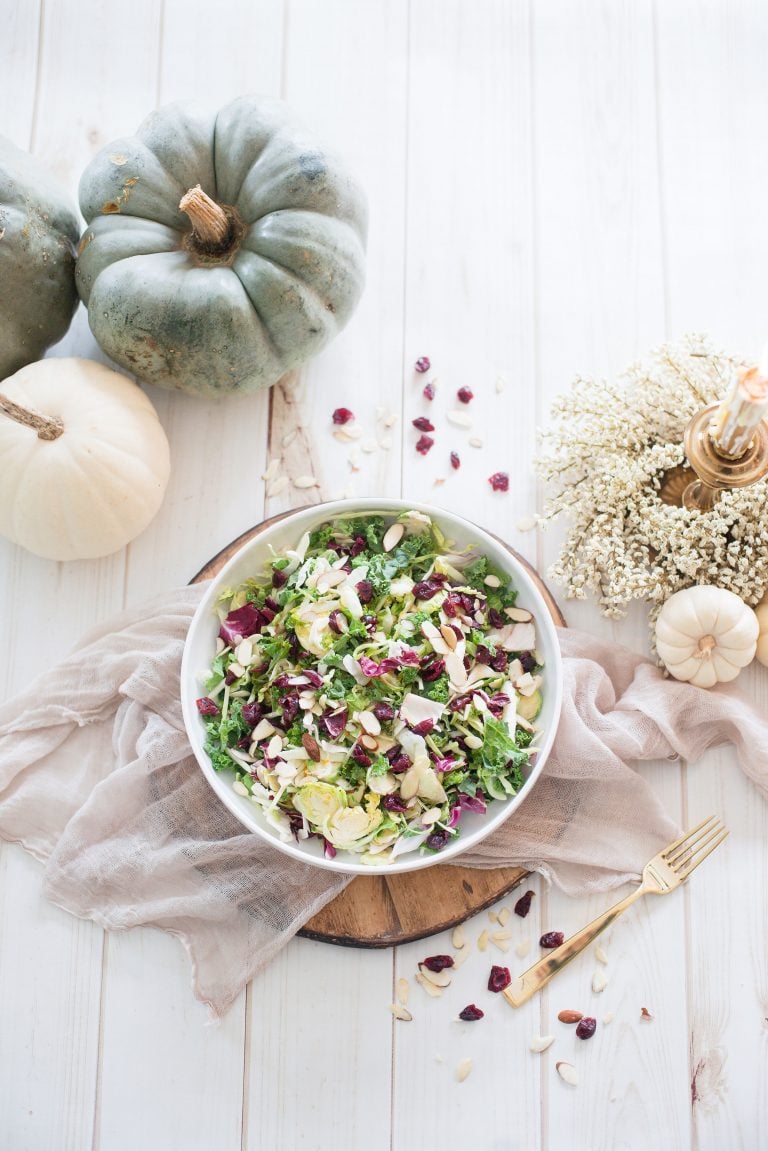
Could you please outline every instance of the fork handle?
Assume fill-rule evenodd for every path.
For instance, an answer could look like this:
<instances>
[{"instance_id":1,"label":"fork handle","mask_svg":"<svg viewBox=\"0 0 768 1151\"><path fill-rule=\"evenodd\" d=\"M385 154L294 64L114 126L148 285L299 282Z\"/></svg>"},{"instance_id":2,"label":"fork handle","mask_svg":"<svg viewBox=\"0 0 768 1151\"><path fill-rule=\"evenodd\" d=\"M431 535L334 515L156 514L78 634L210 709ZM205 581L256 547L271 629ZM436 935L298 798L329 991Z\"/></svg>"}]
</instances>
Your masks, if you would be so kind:
<instances>
[{"instance_id":1,"label":"fork handle","mask_svg":"<svg viewBox=\"0 0 768 1151\"><path fill-rule=\"evenodd\" d=\"M504 990L503 995L514 1008L526 1002L560 970L583 950L628 907L648 891L642 883L638 888L607 910L536 963Z\"/></svg>"}]
</instances>

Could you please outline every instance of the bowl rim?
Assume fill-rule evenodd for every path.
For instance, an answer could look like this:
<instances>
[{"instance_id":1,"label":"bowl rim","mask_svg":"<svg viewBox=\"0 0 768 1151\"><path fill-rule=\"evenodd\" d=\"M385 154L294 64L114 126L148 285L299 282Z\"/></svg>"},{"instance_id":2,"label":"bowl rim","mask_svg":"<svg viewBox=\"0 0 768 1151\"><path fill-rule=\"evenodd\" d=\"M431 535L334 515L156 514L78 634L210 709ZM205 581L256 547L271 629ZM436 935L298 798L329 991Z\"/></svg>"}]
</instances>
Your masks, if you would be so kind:
<instances>
[{"instance_id":1,"label":"bowl rim","mask_svg":"<svg viewBox=\"0 0 768 1151\"><path fill-rule=\"evenodd\" d=\"M181 663L179 692L184 726L195 759L211 789L244 827L276 850L305 864L340 874L379 877L410 872L454 861L499 828L523 803L538 781L553 746L561 713L563 688L562 658L552 615L533 578L504 542L457 513L423 501L381 497L361 497L329 501L293 509L263 531L247 540L232 554L211 582L194 612L185 640ZM228 574L242 562L244 553L268 545L270 534L290 530L292 522L308 516L320 520L354 514L372 514L397 515L409 510L424 512L441 526L441 518L457 523L482 551L501 552L519 591L524 591L526 601L532 598L537 625L548 633L551 650L547 660L547 695L551 718L534 766L520 790L509 799L498 804L499 809L479 827L449 843L442 851L431 855L407 854L390 863L370 864L339 858L349 853L339 852L334 859L308 854L299 843L284 842L261 826L245 805L246 801L233 791L229 776L215 771L202 746L200 717L195 706L195 685L200 669L190 669L192 640L209 616L222 586L226 586Z\"/></svg>"}]
</instances>

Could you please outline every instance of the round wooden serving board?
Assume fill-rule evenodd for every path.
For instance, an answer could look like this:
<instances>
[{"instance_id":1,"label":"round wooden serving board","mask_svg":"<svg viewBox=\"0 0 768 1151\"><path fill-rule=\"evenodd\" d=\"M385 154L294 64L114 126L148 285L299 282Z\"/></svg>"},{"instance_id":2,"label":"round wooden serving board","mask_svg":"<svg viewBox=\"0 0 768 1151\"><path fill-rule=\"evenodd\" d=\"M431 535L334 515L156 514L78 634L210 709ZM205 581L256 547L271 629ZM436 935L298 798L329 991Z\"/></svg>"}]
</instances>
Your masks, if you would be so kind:
<instances>
[{"instance_id":1,"label":"round wooden serving board","mask_svg":"<svg viewBox=\"0 0 768 1151\"><path fill-rule=\"evenodd\" d=\"M305 925L299 934L328 943L363 948L382 948L423 938L450 928L494 903L515 888L529 873L517 867L487 870L448 865L435 865L419 871L386 877L374 875L355 878L346 889ZM263 531L291 513L285 512L264 521L243 533L204 565L190 582L195 583L214 577L235 552ZM505 543L500 541L533 578L557 626L566 626L566 622L553 596L539 575L526 560Z\"/></svg>"}]
</instances>

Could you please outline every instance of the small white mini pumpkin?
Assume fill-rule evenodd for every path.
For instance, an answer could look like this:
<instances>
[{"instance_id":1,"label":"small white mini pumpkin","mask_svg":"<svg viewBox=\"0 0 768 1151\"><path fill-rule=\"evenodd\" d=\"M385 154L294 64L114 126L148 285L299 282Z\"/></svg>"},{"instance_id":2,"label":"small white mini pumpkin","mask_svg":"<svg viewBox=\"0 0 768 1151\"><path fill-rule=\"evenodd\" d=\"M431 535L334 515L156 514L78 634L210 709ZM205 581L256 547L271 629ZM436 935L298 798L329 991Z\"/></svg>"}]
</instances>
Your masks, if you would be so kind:
<instances>
[{"instance_id":1,"label":"small white mini pumpkin","mask_svg":"<svg viewBox=\"0 0 768 1151\"><path fill-rule=\"evenodd\" d=\"M755 613L733 592L713 586L695 586L677 592L666 601L656 622L656 646L660 658L673 677L706 688L735 679L743 668L754 659L758 636L758 622Z\"/></svg>"},{"instance_id":2,"label":"small white mini pumpkin","mask_svg":"<svg viewBox=\"0 0 768 1151\"><path fill-rule=\"evenodd\" d=\"M0 384L0 534L36 554L56 561L101 557L121 549L150 523L161 505L170 473L169 444L152 403L134 382L101 364L87 360L52 358L27 365Z\"/></svg>"}]
</instances>

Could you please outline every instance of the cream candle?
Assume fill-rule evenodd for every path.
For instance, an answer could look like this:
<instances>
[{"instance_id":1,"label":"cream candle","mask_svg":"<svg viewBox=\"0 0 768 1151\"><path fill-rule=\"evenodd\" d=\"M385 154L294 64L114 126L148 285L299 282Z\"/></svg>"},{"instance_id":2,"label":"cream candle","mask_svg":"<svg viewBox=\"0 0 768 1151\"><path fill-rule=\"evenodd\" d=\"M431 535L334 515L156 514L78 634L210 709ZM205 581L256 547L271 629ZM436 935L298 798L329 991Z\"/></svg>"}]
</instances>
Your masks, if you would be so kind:
<instances>
[{"instance_id":1,"label":"cream candle","mask_svg":"<svg viewBox=\"0 0 768 1151\"><path fill-rule=\"evenodd\" d=\"M716 450L729 459L738 459L746 452L758 425L768 410L768 346L764 349L759 366L740 370L737 374L732 391L721 403L716 413L712 436Z\"/></svg>"}]
</instances>

